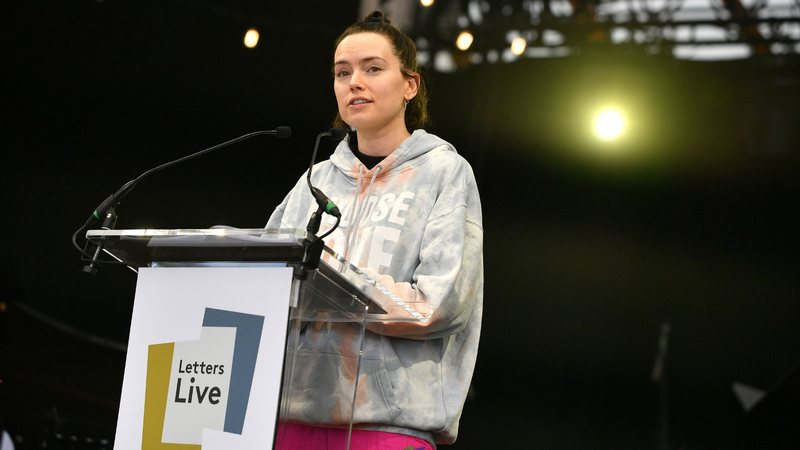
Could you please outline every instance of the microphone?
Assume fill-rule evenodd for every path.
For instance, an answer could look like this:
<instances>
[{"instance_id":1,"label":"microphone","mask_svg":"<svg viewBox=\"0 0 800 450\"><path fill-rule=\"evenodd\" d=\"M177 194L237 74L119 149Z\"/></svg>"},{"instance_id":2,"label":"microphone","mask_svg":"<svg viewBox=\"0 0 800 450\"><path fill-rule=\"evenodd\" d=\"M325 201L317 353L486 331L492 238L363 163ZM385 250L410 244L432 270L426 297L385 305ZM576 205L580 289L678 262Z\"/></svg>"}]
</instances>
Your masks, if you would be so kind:
<instances>
[{"instance_id":1,"label":"microphone","mask_svg":"<svg viewBox=\"0 0 800 450\"><path fill-rule=\"evenodd\" d=\"M323 211L339 219L341 215L340 211L337 205L331 200L320 190L312 185L311 178L313 167L315 163L319 144L322 137L328 137L338 142L342 140L346 134L346 130L339 128L333 128L325 132L321 133L317 136L311 159L307 176L307 183L312 194L316 201L319 209L313 214L306 231L315 234L318 232L321 221L321 215Z\"/></svg>"},{"instance_id":2,"label":"microphone","mask_svg":"<svg viewBox=\"0 0 800 450\"><path fill-rule=\"evenodd\" d=\"M307 183L312 194L318 206L317 210L313 213L306 227L307 234L315 237L319 230L323 213L327 213L337 218L333 227L324 234L313 240L307 237L305 240L305 248L302 266L302 270L296 271L295 276L301 279L305 278L305 271L318 268L320 258L324 243L323 239L334 231L338 226L341 219L341 212L334 202L329 198L319 189L313 186L311 182L311 176L321 138L328 137L336 141L340 141L346 136L346 130L339 128L333 128L322 133L317 136L307 174Z\"/></svg>"},{"instance_id":3,"label":"microphone","mask_svg":"<svg viewBox=\"0 0 800 450\"><path fill-rule=\"evenodd\" d=\"M264 135L274 135L280 138L289 138L292 130L287 126L279 126L273 130L262 130L249 133L191 154L163 164L148 170L125 184L99 204L88 218L85 224L74 233L72 238L73 246L92 262L82 270L92 274L96 272L95 266L97 265L103 246L102 242L98 244L92 256L77 244L77 235L95 221L104 220L104 227L111 223L112 228L116 218L114 210L119 204L121 200L130 193L139 181L149 175L172 166L206 154L211 152L254 137Z\"/></svg>"}]
</instances>

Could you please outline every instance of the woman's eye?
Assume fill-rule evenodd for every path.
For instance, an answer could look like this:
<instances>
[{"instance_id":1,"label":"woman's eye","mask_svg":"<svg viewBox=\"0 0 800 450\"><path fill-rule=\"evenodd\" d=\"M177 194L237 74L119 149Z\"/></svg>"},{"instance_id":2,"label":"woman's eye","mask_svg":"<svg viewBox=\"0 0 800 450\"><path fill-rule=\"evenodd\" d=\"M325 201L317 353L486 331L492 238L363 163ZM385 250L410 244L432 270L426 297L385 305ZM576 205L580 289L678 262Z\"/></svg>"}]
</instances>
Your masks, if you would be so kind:
<instances>
[{"instance_id":1,"label":"woman's eye","mask_svg":"<svg viewBox=\"0 0 800 450\"><path fill-rule=\"evenodd\" d=\"M345 77L349 75L349 72L345 70L341 70L337 72L336 73L336 77L340 78Z\"/></svg>"},{"instance_id":2,"label":"woman's eye","mask_svg":"<svg viewBox=\"0 0 800 450\"><path fill-rule=\"evenodd\" d=\"M378 66L370 66L367 70L367 72L377 72L381 70L382 69Z\"/></svg>"}]
</instances>

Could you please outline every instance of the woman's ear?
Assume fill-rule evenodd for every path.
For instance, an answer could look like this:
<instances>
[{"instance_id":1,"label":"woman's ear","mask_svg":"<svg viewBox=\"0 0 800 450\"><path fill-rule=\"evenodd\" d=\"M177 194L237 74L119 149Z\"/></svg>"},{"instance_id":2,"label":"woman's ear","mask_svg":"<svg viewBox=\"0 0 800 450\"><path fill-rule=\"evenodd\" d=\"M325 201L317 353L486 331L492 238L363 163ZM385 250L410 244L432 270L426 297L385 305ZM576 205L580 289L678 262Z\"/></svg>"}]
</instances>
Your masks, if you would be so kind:
<instances>
[{"instance_id":1,"label":"woman's ear","mask_svg":"<svg viewBox=\"0 0 800 450\"><path fill-rule=\"evenodd\" d=\"M421 78L420 73L412 72L405 76L407 82L406 89L404 96L405 100L408 101L412 100L417 94Z\"/></svg>"}]
</instances>

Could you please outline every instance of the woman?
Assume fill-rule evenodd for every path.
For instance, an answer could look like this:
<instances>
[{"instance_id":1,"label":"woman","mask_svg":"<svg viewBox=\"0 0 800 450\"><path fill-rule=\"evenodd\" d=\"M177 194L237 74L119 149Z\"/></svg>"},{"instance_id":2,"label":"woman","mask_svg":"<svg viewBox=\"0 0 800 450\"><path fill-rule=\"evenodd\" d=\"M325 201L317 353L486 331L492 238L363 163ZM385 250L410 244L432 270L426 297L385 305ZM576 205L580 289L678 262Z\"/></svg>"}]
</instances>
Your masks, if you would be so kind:
<instances>
[{"instance_id":1,"label":"woman","mask_svg":"<svg viewBox=\"0 0 800 450\"><path fill-rule=\"evenodd\" d=\"M348 126L348 136L339 144L331 158L314 166L312 182L338 204L343 216L339 227L325 243L358 267L363 268L429 319L421 323L387 322L371 324L366 334L354 416L351 449L433 449L436 443L449 444L456 440L459 420L475 364L481 323L483 278L481 208L472 168L450 144L421 129L427 120L425 83L418 70L415 44L377 11L346 29L336 41L333 74L338 113L334 126ZM356 330L346 324L322 327L312 326L304 328L302 350L297 356L300 373L295 379L288 421L280 426L279 448L344 448L347 392L341 380L354 377L345 347ZM271 216L266 228L303 228L316 207L303 176ZM334 225L327 218L321 233Z\"/></svg>"}]
</instances>

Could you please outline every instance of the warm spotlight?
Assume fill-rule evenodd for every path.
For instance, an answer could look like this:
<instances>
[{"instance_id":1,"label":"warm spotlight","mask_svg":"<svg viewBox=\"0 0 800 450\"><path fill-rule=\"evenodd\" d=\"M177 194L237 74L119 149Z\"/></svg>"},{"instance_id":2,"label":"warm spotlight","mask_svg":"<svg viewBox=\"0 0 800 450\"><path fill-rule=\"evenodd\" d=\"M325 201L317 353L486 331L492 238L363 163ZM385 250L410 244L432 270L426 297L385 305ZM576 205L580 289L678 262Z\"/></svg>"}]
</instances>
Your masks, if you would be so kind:
<instances>
[{"instance_id":1,"label":"warm spotlight","mask_svg":"<svg viewBox=\"0 0 800 450\"><path fill-rule=\"evenodd\" d=\"M512 40L510 48L512 54L516 56L521 56L524 52L527 46L527 42L525 38L521 36L517 36Z\"/></svg>"},{"instance_id":2,"label":"warm spotlight","mask_svg":"<svg viewBox=\"0 0 800 450\"><path fill-rule=\"evenodd\" d=\"M457 38L456 43L457 48L463 51L465 51L470 47L473 42L473 36L470 32L466 31L462 31Z\"/></svg>"},{"instance_id":3,"label":"warm spotlight","mask_svg":"<svg viewBox=\"0 0 800 450\"><path fill-rule=\"evenodd\" d=\"M244 38L244 46L251 49L254 48L258 45L260 35L257 29L251 28L246 31Z\"/></svg>"},{"instance_id":4,"label":"warm spotlight","mask_svg":"<svg viewBox=\"0 0 800 450\"><path fill-rule=\"evenodd\" d=\"M433 5L434 1L435 0L420 0L420 4L424 7L429 7Z\"/></svg>"},{"instance_id":5,"label":"warm spotlight","mask_svg":"<svg viewBox=\"0 0 800 450\"><path fill-rule=\"evenodd\" d=\"M594 134L600 139L606 141L610 141L618 139L623 133L625 131L626 125L625 117L620 110L613 108L606 108L598 113L595 117L594 122Z\"/></svg>"}]
</instances>

